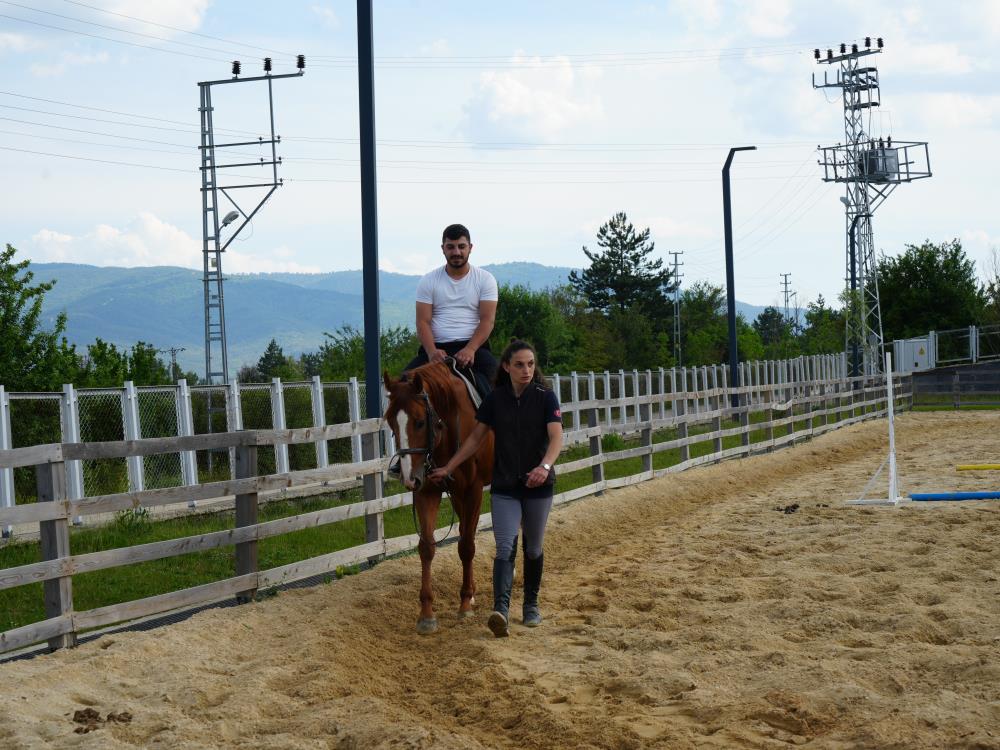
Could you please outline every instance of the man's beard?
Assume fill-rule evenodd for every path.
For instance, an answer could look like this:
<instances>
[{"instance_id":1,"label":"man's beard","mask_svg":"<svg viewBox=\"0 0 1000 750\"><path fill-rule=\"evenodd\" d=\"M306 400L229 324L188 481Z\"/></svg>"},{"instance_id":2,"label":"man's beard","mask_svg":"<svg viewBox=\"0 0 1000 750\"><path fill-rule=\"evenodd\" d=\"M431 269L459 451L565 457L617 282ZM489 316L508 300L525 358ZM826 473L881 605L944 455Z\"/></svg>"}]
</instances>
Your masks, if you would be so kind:
<instances>
[{"instance_id":1,"label":"man's beard","mask_svg":"<svg viewBox=\"0 0 1000 750\"><path fill-rule=\"evenodd\" d=\"M456 256L454 257L449 257L448 260L449 264L458 267L462 267L467 263L467 259L461 256Z\"/></svg>"}]
</instances>

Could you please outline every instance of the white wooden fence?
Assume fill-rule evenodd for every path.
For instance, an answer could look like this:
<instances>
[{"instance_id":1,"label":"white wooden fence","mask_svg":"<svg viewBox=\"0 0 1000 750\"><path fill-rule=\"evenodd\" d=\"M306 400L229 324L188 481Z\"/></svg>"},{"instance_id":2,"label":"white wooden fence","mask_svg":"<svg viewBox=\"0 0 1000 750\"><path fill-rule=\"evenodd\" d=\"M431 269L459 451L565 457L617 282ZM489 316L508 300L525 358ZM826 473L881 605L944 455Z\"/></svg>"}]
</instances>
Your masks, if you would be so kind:
<instances>
[{"instance_id":1,"label":"white wooden fence","mask_svg":"<svg viewBox=\"0 0 1000 750\"><path fill-rule=\"evenodd\" d=\"M257 590L333 571L339 567L415 548L417 534L386 538L382 521L385 512L412 504L411 492L382 498L382 476L388 460L380 456L379 419L356 420L338 425L98 442L67 442L0 450L0 470L34 466L39 502L0 508L0 525L39 524L42 561L0 570L0 590L43 581L46 620L0 633L0 653L44 641L54 648L75 645L77 632L235 596L247 602ZM579 390L587 383L586 397L563 402L566 447L588 446L587 456L559 462L560 476L590 468L588 484L556 495L557 504L707 463L773 449L847 424L887 414L884 379L844 378L835 361L758 363L758 369L746 368L740 388L729 387L721 367L632 373L633 391L595 399L597 374L571 378L569 388ZM227 546L235 546L234 577L191 588L81 612L73 610L73 575ZM141 508L160 508L223 496L235 496L235 523L232 529L130 547L73 555L70 528L74 518ZM84 498L70 496L69 482L71 462L184 454L208 450L233 450L236 475L232 479L156 489L142 489ZM366 543L261 572L257 563L257 540L359 517L365 518ZM258 523L260 493L315 483L366 478L364 501ZM364 459L302 470L261 473L258 451L346 438L361 440ZM605 475L610 463L640 458L639 471L612 479ZM896 376L896 409L912 402L910 376ZM636 444L605 453L601 437L614 433ZM488 513L480 521L481 528L492 524Z\"/></svg>"}]
</instances>

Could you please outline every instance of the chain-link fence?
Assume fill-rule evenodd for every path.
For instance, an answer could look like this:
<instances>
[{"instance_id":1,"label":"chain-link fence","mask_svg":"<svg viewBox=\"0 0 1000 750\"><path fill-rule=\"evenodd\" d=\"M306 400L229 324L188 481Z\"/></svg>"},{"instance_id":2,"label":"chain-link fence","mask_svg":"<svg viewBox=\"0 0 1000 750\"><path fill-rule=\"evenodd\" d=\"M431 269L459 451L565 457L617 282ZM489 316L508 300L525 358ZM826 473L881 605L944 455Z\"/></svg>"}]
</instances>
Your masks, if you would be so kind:
<instances>
[{"instance_id":1,"label":"chain-link fence","mask_svg":"<svg viewBox=\"0 0 1000 750\"><path fill-rule=\"evenodd\" d=\"M136 389L140 438L152 438L169 437L178 435L178 389L171 387L141 387ZM144 487L150 489L178 486L182 484L180 454L176 453L148 455L142 458Z\"/></svg>"},{"instance_id":2,"label":"chain-link fence","mask_svg":"<svg viewBox=\"0 0 1000 750\"><path fill-rule=\"evenodd\" d=\"M348 383L328 383L322 385L325 421L329 425L340 424L350 422L349 393ZM327 455L329 464L348 463L352 462L352 438L347 437L327 441Z\"/></svg>"},{"instance_id":3,"label":"chain-link fence","mask_svg":"<svg viewBox=\"0 0 1000 750\"><path fill-rule=\"evenodd\" d=\"M190 388L192 421L194 435L222 433L239 428L234 424L230 429L228 414L230 413L229 390L223 386L199 386ZM203 483L226 480L232 476L231 452L223 450L204 450L196 452L196 459L198 482Z\"/></svg>"},{"instance_id":4,"label":"chain-link fence","mask_svg":"<svg viewBox=\"0 0 1000 750\"><path fill-rule=\"evenodd\" d=\"M80 438L80 442L120 441L125 439L123 411L124 394L122 389L90 389L77 391ZM127 461L123 458L87 460L82 462L84 497L125 492L130 490Z\"/></svg>"},{"instance_id":5,"label":"chain-link fence","mask_svg":"<svg viewBox=\"0 0 1000 750\"><path fill-rule=\"evenodd\" d=\"M284 404L285 427L289 429L312 427L314 423L312 383L288 383L282 384L282 393ZM289 469L293 471L317 468L316 446L312 443L288 445Z\"/></svg>"},{"instance_id":6,"label":"chain-link fence","mask_svg":"<svg viewBox=\"0 0 1000 750\"><path fill-rule=\"evenodd\" d=\"M11 430L11 448L17 448L57 442L61 442L61 410L62 398L61 394L47 393L13 393L9 395ZM13 470L14 501L18 504L36 502L37 494L35 471L33 467L21 467Z\"/></svg>"}]
</instances>

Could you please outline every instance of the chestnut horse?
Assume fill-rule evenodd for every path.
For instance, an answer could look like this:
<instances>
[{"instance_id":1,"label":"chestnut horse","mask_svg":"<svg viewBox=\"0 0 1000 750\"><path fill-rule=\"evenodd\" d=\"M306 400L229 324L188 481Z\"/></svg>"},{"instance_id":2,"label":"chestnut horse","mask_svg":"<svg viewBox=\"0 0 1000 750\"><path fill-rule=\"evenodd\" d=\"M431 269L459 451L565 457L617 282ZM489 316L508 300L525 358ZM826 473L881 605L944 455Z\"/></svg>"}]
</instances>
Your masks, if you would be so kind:
<instances>
[{"instance_id":1,"label":"chestnut horse","mask_svg":"<svg viewBox=\"0 0 1000 750\"><path fill-rule=\"evenodd\" d=\"M395 435L401 458L401 477L405 486L413 492L413 506L418 525L419 539L418 547L422 566L420 598L421 606L417 629L421 635L437 631L437 621L434 615L430 570L436 547L434 533L443 490L447 490L459 522L458 552L463 565L463 577L459 618L473 615L476 588L473 575L476 533L481 511L483 487L491 482L493 466L493 440L491 432L483 441L476 454L457 468L443 486L427 480L427 474L436 467L444 466L475 426L475 410L465 386L444 363L432 363L416 368L394 381L386 371L383 377L389 400L385 418Z\"/></svg>"}]
</instances>

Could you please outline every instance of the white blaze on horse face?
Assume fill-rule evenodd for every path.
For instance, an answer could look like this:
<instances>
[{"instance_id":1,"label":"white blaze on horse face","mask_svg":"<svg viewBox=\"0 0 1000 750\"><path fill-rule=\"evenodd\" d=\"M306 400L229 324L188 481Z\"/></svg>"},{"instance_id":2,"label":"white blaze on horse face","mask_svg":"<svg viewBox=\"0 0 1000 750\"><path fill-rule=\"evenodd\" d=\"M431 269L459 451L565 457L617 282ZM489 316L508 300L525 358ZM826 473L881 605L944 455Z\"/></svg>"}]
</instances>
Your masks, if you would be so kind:
<instances>
[{"instance_id":1,"label":"white blaze on horse face","mask_svg":"<svg viewBox=\"0 0 1000 750\"><path fill-rule=\"evenodd\" d=\"M401 408L397 413L396 417L398 425L398 437L400 450L405 451L409 449L408 422L408 414ZM410 456L404 453L400 462L401 478L404 484L408 484L412 478L410 477L411 465Z\"/></svg>"}]
</instances>

